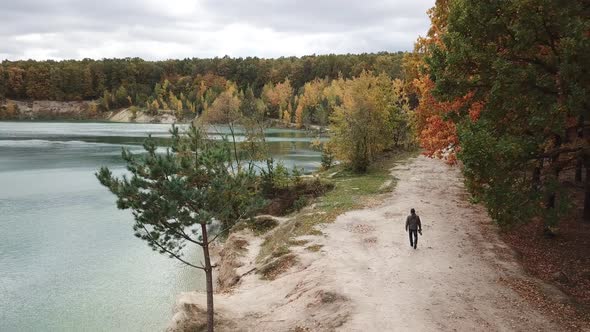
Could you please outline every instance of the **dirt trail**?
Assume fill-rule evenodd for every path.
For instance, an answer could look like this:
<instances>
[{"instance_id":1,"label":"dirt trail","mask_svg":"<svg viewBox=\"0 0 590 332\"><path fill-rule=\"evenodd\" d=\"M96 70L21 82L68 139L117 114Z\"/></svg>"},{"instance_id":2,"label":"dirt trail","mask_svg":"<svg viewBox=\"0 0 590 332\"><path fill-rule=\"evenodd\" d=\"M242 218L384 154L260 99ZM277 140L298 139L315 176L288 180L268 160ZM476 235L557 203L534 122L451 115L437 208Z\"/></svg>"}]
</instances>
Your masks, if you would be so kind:
<instances>
[{"instance_id":1,"label":"dirt trail","mask_svg":"<svg viewBox=\"0 0 590 332\"><path fill-rule=\"evenodd\" d=\"M349 331L422 331L445 330L473 331L486 330L534 330L553 331L558 330L539 313L535 311L515 293L497 281L505 271L499 271L495 266L498 262L492 250L494 246L505 247L501 242L490 243L482 236L479 223L489 219L483 209L468 203L459 171L436 160L420 157L395 169L394 174L400 180L391 196L380 207L351 212L341 216L325 230L328 235L325 245L326 256L322 258L333 265L334 276L342 286L341 292L350 298L355 305L351 318L341 329ZM411 249L407 234L404 230L404 221L412 206L422 218L424 236L420 237L417 250ZM503 260L501 264L512 273L518 273L518 266L513 262Z\"/></svg>"},{"instance_id":2,"label":"dirt trail","mask_svg":"<svg viewBox=\"0 0 590 332\"><path fill-rule=\"evenodd\" d=\"M507 275L522 275L520 268L509 255L497 256L498 250L507 250L501 241L483 235L481 225L490 222L484 210L468 202L459 171L437 160L419 157L399 166L393 172L399 180L395 190L378 206L350 212L339 216L335 222L322 229L326 237L309 237L316 243L324 246L320 253L313 253L303 250L298 251L300 263L285 274L271 282L259 280L254 274L246 276L233 294L216 296L216 306L229 317L239 317L226 330L261 331L528 331L556 331L561 330L517 294L499 280ZM405 217L413 206L422 219L424 236L420 237L417 251L410 247L407 234L404 230ZM199 294L186 293L180 303L202 302Z\"/></svg>"}]
</instances>

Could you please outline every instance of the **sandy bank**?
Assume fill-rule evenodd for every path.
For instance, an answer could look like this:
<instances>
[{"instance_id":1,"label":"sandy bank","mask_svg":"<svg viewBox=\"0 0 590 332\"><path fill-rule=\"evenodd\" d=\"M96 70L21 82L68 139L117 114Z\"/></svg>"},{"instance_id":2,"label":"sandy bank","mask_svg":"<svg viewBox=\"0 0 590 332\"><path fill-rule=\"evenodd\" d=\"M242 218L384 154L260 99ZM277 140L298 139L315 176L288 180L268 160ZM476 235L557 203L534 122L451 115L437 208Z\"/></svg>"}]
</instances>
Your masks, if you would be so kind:
<instances>
[{"instance_id":1,"label":"sandy bank","mask_svg":"<svg viewBox=\"0 0 590 332\"><path fill-rule=\"evenodd\" d=\"M181 122L176 117L171 111L163 111L156 115L151 115L141 111L137 112L135 116L132 111L128 108L113 112L109 112L109 114L106 114L106 119L113 122L123 122L128 123L132 122L141 123L165 123L169 124Z\"/></svg>"},{"instance_id":2,"label":"sandy bank","mask_svg":"<svg viewBox=\"0 0 590 332\"><path fill-rule=\"evenodd\" d=\"M179 121L171 110L160 110L157 115L151 115L143 111L139 111L134 115L130 108L126 108L107 112L96 112L92 106L93 101L54 101L44 100L28 101L6 100L0 103L0 119L13 120L95 120L132 123L130 122L143 123L171 123L186 122L190 119L182 119ZM7 107L8 102L17 107L9 114Z\"/></svg>"}]
</instances>

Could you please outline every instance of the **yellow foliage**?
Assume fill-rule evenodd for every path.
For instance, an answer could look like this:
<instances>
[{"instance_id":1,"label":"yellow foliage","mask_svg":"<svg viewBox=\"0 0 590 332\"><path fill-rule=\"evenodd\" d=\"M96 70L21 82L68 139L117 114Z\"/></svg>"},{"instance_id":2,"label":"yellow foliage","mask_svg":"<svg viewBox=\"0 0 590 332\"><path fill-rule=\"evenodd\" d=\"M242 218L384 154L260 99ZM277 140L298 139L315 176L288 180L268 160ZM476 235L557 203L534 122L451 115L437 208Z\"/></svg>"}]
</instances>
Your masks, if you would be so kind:
<instances>
[{"instance_id":1,"label":"yellow foliage","mask_svg":"<svg viewBox=\"0 0 590 332\"><path fill-rule=\"evenodd\" d=\"M263 88L261 96L263 100L270 108L271 116L277 116L282 119L282 112L286 107L293 95L293 89L290 80L286 79L284 82L280 82L273 86L271 83L266 84Z\"/></svg>"},{"instance_id":2,"label":"yellow foliage","mask_svg":"<svg viewBox=\"0 0 590 332\"><path fill-rule=\"evenodd\" d=\"M326 80L322 79L316 79L312 81L305 83L303 93L298 100L297 107L295 113L295 122L300 129L304 124L304 122L309 122L313 116L317 116L317 111L323 99L323 90L328 85Z\"/></svg>"},{"instance_id":3,"label":"yellow foliage","mask_svg":"<svg viewBox=\"0 0 590 332\"><path fill-rule=\"evenodd\" d=\"M402 81L393 81L383 73L377 76L367 72L362 72L360 76L353 79L339 81L339 86L341 105L336 106L331 117L332 123L330 127L332 132L330 144L337 158L349 162L356 171L365 171L368 166L378 154L401 143L409 138L409 120L407 98L403 92Z\"/></svg>"},{"instance_id":4,"label":"yellow foliage","mask_svg":"<svg viewBox=\"0 0 590 332\"><path fill-rule=\"evenodd\" d=\"M98 104L94 102L90 102L92 103L89 103L89 113L92 114L96 114L98 111Z\"/></svg>"},{"instance_id":5,"label":"yellow foliage","mask_svg":"<svg viewBox=\"0 0 590 332\"><path fill-rule=\"evenodd\" d=\"M18 111L18 106L12 101L7 101L6 106L6 116L10 118L16 116Z\"/></svg>"},{"instance_id":6,"label":"yellow foliage","mask_svg":"<svg viewBox=\"0 0 590 332\"><path fill-rule=\"evenodd\" d=\"M291 123L292 109L291 103L288 103L287 109L283 111L282 120L283 124L287 126L289 126Z\"/></svg>"},{"instance_id":7,"label":"yellow foliage","mask_svg":"<svg viewBox=\"0 0 590 332\"><path fill-rule=\"evenodd\" d=\"M222 123L227 124L236 122L240 117L239 111L241 103L235 84L229 82L226 86L226 90L221 93L210 106L206 108L203 114L204 120L209 123Z\"/></svg>"}]
</instances>

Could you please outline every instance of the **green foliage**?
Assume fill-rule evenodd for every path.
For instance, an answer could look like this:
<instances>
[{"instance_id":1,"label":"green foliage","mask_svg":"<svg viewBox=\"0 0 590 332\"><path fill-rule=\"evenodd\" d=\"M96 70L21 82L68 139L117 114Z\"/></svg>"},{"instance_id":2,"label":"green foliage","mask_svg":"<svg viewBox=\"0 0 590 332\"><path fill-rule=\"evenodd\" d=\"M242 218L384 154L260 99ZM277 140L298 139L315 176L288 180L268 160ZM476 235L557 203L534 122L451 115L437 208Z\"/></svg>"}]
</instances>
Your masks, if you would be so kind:
<instances>
[{"instance_id":1,"label":"green foliage","mask_svg":"<svg viewBox=\"0 0 590 332\"><path fill-rule=\"evenodd\" d=\"M203 133L199 128L191 127L185 137L180 134L177 127L172 127L173 141L164 154L157 153L157 146L151 137L144 142L145 155L135 155L124 148L122 156L127 164L128 175L118 178L105 166L96 175L100 182L117 196L117 206L121 209L132 209L135 219L134 230L136 236L146 241L154 250L168 254L172 257L182 257L186 243L198 241L201 228L197 226L210 224L214 220L220 221L223 228L227 229L240 219L249 217L261 206L262 201L256 189L256 175L246 169L238 172L232 172L230 165L233 161L227 141L219 143L206 140Z\"/></svg>"},{"instance_id":2,"label":"green foliage","mask_svg":"<svg viewBox=\"0 0 590 332\"><path fill-rule=\"evenodd\" d=\"M299 211L308 204L308 200L307 197L303 196L302 196L295 200L295 201L293 205L294 210Z\"/></svg>"},{"instance_id":3,"label":"green foliage","mask_svg":"<svg viewBox=\"0 0 590 332\"><path fill-rule=\"evenodd\" d=\"M462 143L462 149L458 156L463 163L463 171L466 177L468 187L475 196L487 206L491 216L500 224L505 225L517 222L523 222L528 220L539 210L540 202L542 195L534 190L520 173L522 169L528 167L528 161L520 157L523 153L520 142L504 137L497 140L492 132L488 132L483 120L474 124L467 124L459 128L459 136Z\"/></svg>"},{"instance_id":4,"label":"green foliage","mask_svg":"<svg viewBox=\"0 0 590 332\"><path fill-rule=\"evenodd\" d=\"M266 161L266 168L262 168L261 171L262 185L265 195L269 195L277 190L286 188L291 185L292 181L289 170L281 161L277 162L271 158Z\"/></svg>"},{"instance_id":5,"label":"green foliage","mask_svg":"<svg viewBox=\"0 0 590 332\"><path fill-rule=\"evenodd\" d=\"M107 91L105 90L102 97L99 99L99 103L101 107L104 111L109 111L111 106L112 100L111 94Z\"/></svg>"},{"instance_id":6,"label":"green foliage","mask_svg":"<svg viewBox=\"0 0 590 332\"><path fill-rule=\"evenodd\" d=\"M139 110L140 109L136 106L131 106L129 109L131 113L131 118L132 122L133 120L134 122L137 117L137 114Z\"/></svg>"},{"instance_id":7,"label":"green foliage","mask_svg":"<svg viewBox=\"0 0 590 332\"><path fill-rule=\"evenodd\" d=\"M587 35L590 30L589 7L584 1L513 0L509 1L474 1L458 0L450 2L447 31L442 36L442 44L433 46L427 58L431 79L436 83L435 94L440 101L464 100L463 107L448 117L458 126L461 150L458 156L463 163L468 184L478 199L484 202L493 218L501 224L512 224L529 220L534 216L544 218L546 225L554 225L567 211L570 200L559 180L560 173L569 167L573 167L582 155L588 155L588 140L571 137L579 118L587 117L590 103L590 40Z\"/></svg>"},{"instance_id":8,"label":"green foliage","mask_svg":"<svg viewBox=\"0 0 590 332\"><path fill-rule=\"evenodd\" d=\"M256 235L260 235L264 234L278 226L278 222L274 218L259 217L255 218L251 218L247 220L241 221L234 226L230 231L235 232L245 229L250 229Z\"/></svg>"},{"instance_id":9,"label":"green foliage","mask_svg":"<svg viewBox=\"0 0 590 332\"><path fill-rule=\"evenodd\" d=\"M375 199L375 195L382 193L383 184L389 181L395 186L395 180L391 175L391 169L401 160L417 156L419 152L413 151L395 155L387 154L378 160L369 167L367 172L362 174L352 172L342 165L338 165L328 172L321 172L317 178L305 181L308 192L322 193L314 195L308 195L308 203L314 202L315 207L310 212L294 214L288 222L282 223L266 238L261 247L257 261L262 263L276 251L281 251L281 247L300 236L309 235L321 235L322 233L317 226L323 223L329 223L335 220L337 216L347 211L361 208L367 201Z\"/></svg>"},{"instance_id":10,"label":"green foliage","mask_svg":"<svg viewBox=\"0 0 590 332\"><path fill-rule=\"evenodd\" d=\"M302 178L301 178L304 172L304 169L302 168L298 168L297 166L293 166L292 170L291 171L291 180L293 184L293 185L297 186L302 184Z\"/></svg>"},{"instance_id":11,"label":"green foliage","mask_svg":"<svg viewBox=\"0 0 590 332\"><path fill-rule=\"evenodd\" d=\"M321 151L322 152L321 157L321 161L322 169L325 170L329 169L333 166L335 157L331 149L328 144L323 144Z\"/></svg>"},{"instance_id":12,"label":"green foliage","mask_svg":"<svg viewBox=\"0 0 590 332\"><path fill-rule=\"evenodd\" d=\"M119 107L125 107L130 105L128 97L128 93L126 88L122 85L116 90L116 92L114 98L114 104Z\"/></svg>"},{"instance_id":13,"label":"green foliage","mask_svg":"<svg viewBox=\"0 0 590 332\"><path fill-rule=\"evenodd\" d=\"M115 176L108 168L102 167L96 175L101 184L108 188L117 198L118 209L131 209L135 220L133 227L135 236L145 241L154 250L167 255L195 268L202 269L206 275L208 330L213 331L214 324L212 267L209 252L209 245L217 237L209 238L207 226L217 220L221 225L221 230L216 234L219 236L230 230L238 221L250 218L263 204L258 187L258 179L253 167L240 167L240 161L235 159L228 139L224 138L221 142L207 140L206 131L191 125L186 135L181 135L177 127L173 126L171 130L172 139L164 154L157 152L157 144L150 136L144 143L145 154L135 155L123 148L122 156L127 165L127 174L120 177ZM194 258L184 257L187 243L202 246L204 261L203 265L192 263Z\"/></svg>"}]
</instances>

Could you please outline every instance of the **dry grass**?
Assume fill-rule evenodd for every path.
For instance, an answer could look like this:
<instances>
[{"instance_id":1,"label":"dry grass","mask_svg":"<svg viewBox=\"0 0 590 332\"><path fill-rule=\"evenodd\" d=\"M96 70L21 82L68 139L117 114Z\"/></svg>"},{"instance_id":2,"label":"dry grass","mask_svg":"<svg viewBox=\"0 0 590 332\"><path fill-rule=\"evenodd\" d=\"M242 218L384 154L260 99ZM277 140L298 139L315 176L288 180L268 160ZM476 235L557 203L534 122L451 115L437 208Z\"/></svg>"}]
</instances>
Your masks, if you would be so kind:
<instances>
[{"instance_id":1,"label":"dry grass","mask_svg":"<svg viewBox=\"0 0 590 332\"><path fill-rule=\"evenodd\" d=\"M310 241L301 239L299 240L295 239L291 239L288 244L291 246L302 246L308 243Z\"/></svg>"},{"instance_id":2,"label":"dry grass","mask_svg":"<svg viewBox=\"0 0 590 332\"><path fill-rule=\"evenodd\" d=\"M230 233L236 232L241 230L248 229L252 230L253 233L258 236L264 234L278 226L278 222L274 219L270 218L252 218L254 219L240 221L235 225L232 228Z\"/></svg>"},{"instance_id":3,"label":"dry grass","mask_svg":"<svg viewBox=\"0 0 590 332\"><path fill-rule=\"evenodd\" d=\"M320 251L323 246L324 245L315 244L317 245L312 245L305 248L305 249L309 251L316 252Z\"/></svg>"},{"instance_id":4,"label":"dry grass","mask_svg":"<svg viewBox=\"0 0 590 332\"><path fill-rule=\"evenodd\" d=\"M287 254L279 257L266 264L259 269L257 273L261 274L263 279L268 280L273 280L279 275L286 271L297 263L297 256L293 254Z\"/></svg>"}]
</instances>

